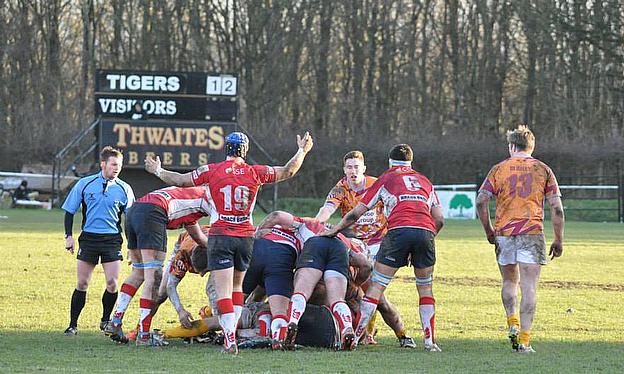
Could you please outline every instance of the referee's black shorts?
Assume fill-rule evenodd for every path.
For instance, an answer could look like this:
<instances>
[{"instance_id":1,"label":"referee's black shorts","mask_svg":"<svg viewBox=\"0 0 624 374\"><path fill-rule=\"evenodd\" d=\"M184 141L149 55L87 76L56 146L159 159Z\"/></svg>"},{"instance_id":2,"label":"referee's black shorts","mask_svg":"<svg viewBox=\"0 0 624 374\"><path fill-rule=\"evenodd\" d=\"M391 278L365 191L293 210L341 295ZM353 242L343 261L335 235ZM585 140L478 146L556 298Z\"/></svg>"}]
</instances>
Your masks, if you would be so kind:
<instances>
[{"instance_id":1,"label":"referee's black shorts","mask_svg":"<svg viewBox=\"0 0 624 374\"><path fill-rule=\"evenodd\" d=\"M85 232L83 231L78 238L79 248L77 255L78 259L92 264L97 265L101 259L101 263L106 263L116 261L122 261L123 259L121 248L123 241L121 234L98 234Z\"/></svg>"}]
</instances>

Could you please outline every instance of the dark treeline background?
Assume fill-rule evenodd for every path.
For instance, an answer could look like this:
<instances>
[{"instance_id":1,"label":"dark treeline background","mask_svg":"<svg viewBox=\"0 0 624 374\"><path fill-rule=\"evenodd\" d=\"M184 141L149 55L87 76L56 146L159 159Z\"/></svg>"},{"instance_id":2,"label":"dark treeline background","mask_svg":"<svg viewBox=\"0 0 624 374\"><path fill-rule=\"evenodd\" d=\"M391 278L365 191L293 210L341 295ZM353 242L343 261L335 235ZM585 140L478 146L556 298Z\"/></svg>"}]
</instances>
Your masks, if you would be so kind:
<instances>
[{"instance_id":1,"label":"dark treeline background","mask_svg":"<svg viewBox=\"0 0 624 374\"><path fill-rule=\"evenodd\" d=\"M96 68L233 72L240 75L241 124L282 163L295 151L294 136L309 128L317 142L300 176L281 189L283 195L322 196L341 174L340 159L347 150L359 148L367 154L370 174L378 174L386 167L388 147L397 142L408 142L416 149L416 166L438 183L471 182L495 162L506 157L505 130L522 121L529 123L538 137L536 156L551 164L557 175L610 175L622 168L624 123L624 7L620 0L534 0L516 1L494 0L313 0L309 1L231 0L109 0L0 0L0 169L19 170L25 162L51 162L52 156L93 119L93 79Z\"/></svg>"}]
</instances>

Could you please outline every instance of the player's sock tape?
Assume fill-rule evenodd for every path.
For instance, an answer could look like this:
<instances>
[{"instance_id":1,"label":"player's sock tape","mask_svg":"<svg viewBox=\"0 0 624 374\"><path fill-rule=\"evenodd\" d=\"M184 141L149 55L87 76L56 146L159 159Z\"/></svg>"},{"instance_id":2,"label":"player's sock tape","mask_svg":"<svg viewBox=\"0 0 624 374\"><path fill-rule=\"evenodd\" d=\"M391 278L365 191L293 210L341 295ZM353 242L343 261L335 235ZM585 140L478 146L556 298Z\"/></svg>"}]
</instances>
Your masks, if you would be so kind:
<instances>
[{"instance_id":1,"label":"player's sock tape","mask_svg":"<svg viewBox=\"0 0 624 374\"><path fill-rule=\"evenodd\" d=\"M392 276L388 276L381 273L375 270L373 270L371 279L372 281L381 285L384 287L387 287L393 278Z\"/></svg>"},{"instance_id":2,"label":"player's sock tape","mask_svg":"<svg viewBox=\"0 0 624 374\"><path fill-rule=\"evenodd\" d=\"M163 263L163 261L150 261L152 262L138 263L134 263L131 265L135 268L140 269L147 269L158 268L162 267Z\"/></svg>"},{"instance_id":3,"label":"player's sock tape","mask_svg":"<svg viewBox=\"0 0 624 374\"><path fill-rule=\"evenodd\" d=\"M434 276L430 275L426 277L416 277L416 285L418 286L422 286L431 285L433 282L433 277Z\"/></svg>"}]
</instances>

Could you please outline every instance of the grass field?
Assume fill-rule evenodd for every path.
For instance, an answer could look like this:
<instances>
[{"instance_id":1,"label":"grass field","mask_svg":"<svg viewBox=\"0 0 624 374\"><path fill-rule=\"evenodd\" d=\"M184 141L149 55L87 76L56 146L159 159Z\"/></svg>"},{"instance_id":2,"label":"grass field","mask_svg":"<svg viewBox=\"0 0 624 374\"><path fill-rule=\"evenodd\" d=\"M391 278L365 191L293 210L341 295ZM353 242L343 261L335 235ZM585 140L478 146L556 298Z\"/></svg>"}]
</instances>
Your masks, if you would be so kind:
<instances>
[{"instance_id":1,"label":"grass field","mask_svg":"<svg viewBox=\"0 0 624 374\"><path fill-rule=\"evenodd\" d=\"M66 338L61 334L68 322L70 296L75 284L75 259L63 249L61 211L0 210L0 251L4 259L0 264L0 372L230 372L519 372L624 372L624 330L621 317L624 306L624 224L568 222L564 256L543 269L532 344L538 353L534 355L512 354L505 336L505 319L499 295L499 277L492 248L485 240L477 221L449 221L437 240L437 262L434 289L437 302L437 340L443 350L442 354L428 354L419 350L401 350L389 328L378 322L380 345L360 347L354 352L332 352L310 349L294 352L242 351L237 358L219 354L220 348L212 345L185 345L176 340L167 348L142 349L114 344L97 331L101 308L100 300L104 285L101 268L97 268L90 286L86 306L79 322L79 336ZM408 269L403 269L386 294L398 305L410 333L420 342L418 311L413 278ZM180 286L181 296L189 311L195 311L205 304L204 280L190 274ZM165 304L153 322L156 328L164 328L177 323L177 316L170 304ZM138 319L137 306L133 303L125 319L129 325ZM130 268L124 265L122 280ZM171 240L178 234L171 231Z\"/></svg>"}]
</instances>

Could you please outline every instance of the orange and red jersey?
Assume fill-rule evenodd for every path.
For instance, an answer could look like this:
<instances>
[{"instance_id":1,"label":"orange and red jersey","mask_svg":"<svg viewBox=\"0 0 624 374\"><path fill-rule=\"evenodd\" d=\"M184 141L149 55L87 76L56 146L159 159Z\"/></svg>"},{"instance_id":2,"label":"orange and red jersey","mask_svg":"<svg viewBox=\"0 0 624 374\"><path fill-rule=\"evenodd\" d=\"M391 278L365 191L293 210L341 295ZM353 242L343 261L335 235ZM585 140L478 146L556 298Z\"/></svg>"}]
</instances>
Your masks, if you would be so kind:
<instances>
[{"instance_id":1,"label":"orange and red jersey","mask_svg":"<svg viewBox=\"0 0 624 374\"><path fill-rule=\"evenodd\" d=\"M168 218L167 229L176 229L180 227L195 224L201 218L210 214L211 204L205 187L193 187L189 188L181 187L167 187L149 193L137 200L135 203L148 203L156 205L164 209L167 213Z\"/></svg>"},{"instance_id":2,"label":"orange and red jersey","mask_svg":"<svg viewBox=\"0 0 624 374\"><path fill-rule=\"evenodd\" d=\"M388 229L403 228L422 228L437 234L437 229L431 214L431 208L441 205L430 181L424 176L414 170L409 166L393 166L381 175L377 181L371 186L361 200L369 209L373 208L379 201L383 202L384 214L388 219Z\"/></svg>"},{"instance_id":3,"label":"orange and red jersey","mask_svg":"<svg viewBox=\"0 0 624 374\"><path fill-rule=\"evenodd\" d=\"M375 244L381 242L386 232L386 219L383 213L383 204L380 202L365 213L351 226L356 238L364 241L368 244ZM330 204L340 209L342 217L344 216L358 204L366 192L375 182L377 178L370 176L365 176L365 180L364 187L357 191L350 188L348 184L347 179L343 177L331 190L326 198L325 204Z\"/></svg>"},{"instance_id":4,"label":"orange and red jersey","mask_svg":"<svg viewBox=\"0 0 624 374\"><path fill-rule=\"evenodd\" d=\"M525 234L539 234L543 232L543 221L544 211L543 206L545 198L560 197L561 195L555 175L547 165L533 157L511 157L493 166L479 190L480 191L496 198L496 216L494 228L497 236L509 236Z\"/></svg>"},{"instance_id":5,"label":"orange and red jersey","mask_svg":"<svg viewBox=\"0 0 624 374\"><path fill-rule=\"evenodd\" d=\"M169 273L181 279L189 272L193 274L199 274L192 265L191 256L193 249L198 245L191 236L186 232L181 233L176 244L176 251L171 261L171 264L169 269ZM210 227L209 225L202 225L202 231L207 234Z\"/></svg>"},{"instance_id":6,"label":"orange and red jersey","mask_svg":"<svg viewBox=\"0 0 624 374\"><path fill-rule=\"evenodd\" d=\"M266 165L249 165L235 159L231 159L218 163L204 165L192 172L192 181L195 186L207 184L212 203L211 216L211 226L210 235L223 235L239 237L252 237L255 230L252 219L252 214L259 188L262 184L275 182L276 176L274 168Z\"/></svg>"}]
</instances>

